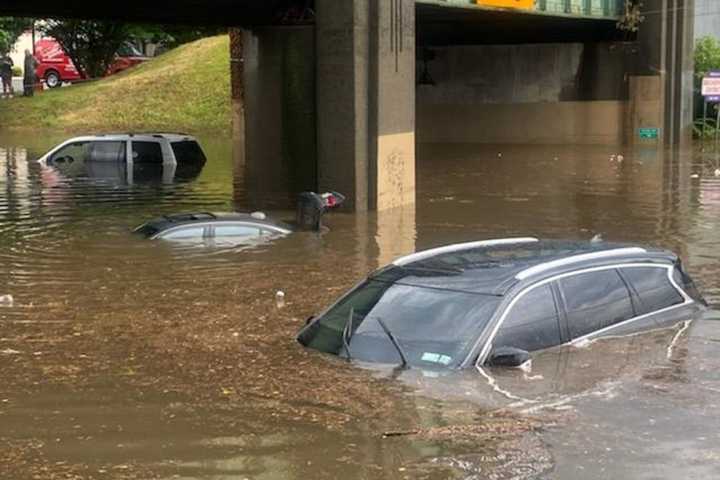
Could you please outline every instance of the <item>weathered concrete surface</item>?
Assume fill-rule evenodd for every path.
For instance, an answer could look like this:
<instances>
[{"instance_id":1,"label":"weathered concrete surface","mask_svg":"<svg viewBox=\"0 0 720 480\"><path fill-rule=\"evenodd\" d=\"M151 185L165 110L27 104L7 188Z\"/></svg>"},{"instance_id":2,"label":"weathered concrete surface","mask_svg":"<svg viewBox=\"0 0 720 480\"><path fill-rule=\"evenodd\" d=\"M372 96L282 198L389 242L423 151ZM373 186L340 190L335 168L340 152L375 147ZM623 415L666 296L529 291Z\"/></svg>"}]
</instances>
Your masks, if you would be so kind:
<instances>
[{"instance_id":1,"label":"weathered concrete surface","mask_svg":"<svg viewBox=\"0 0 720 480\"><path fill-rule=\"evenodd\" d=\"M368 154L369 140L368 129L369 9L368 0L318 0L316 5L317 69L317 99L318 181L320 189L328 188L338 190L348 195L349 205L360 211L367 209L368 201Z\"/></svg>"},{"instance_id":2,"label":"weathered concrete surface","mask_svg":"<svg viewBox=\"0 0 720 480\"><path fill-rule=\"evenodd\" d=\"M664 103L663 99L664 85L663 77L658 75L630 77L630 100L628 104L628 116L629 134L627 139L629 143L642 144L662 144L664 140L664 133L661 127L664 120ZM639 137L640 128L660 128L658 140L650 139L644 140Z\"/></svg>"},{"instance_id":3,"label":"weathered concrete surface","mask_svg":"<svg viewBox=\"0 0 720 480\"><path fill-rule=\"evenodd\" d=\"M627 81L625 75L637 61L637 47L631 43L564 43L560 44L539 44L436 47L430 49L435 58L428 63L429 70L436 85L432 88L424 89L419 96L420 102L439 103L519 103L587 100L618 100L627 98Z\"/></svg>"},{"instance_id":4,"label":"weathered concrete surface","mask_svg":"<svg viewBox=\"0 0 720 480\"><path fill-rule=\"evenodd\" d=\"M375 211L396 208L415 202L415 127L416 117L415 106L416 94L415 75L416 71L415 52L415 6L413 0L373 0L371 7L373 21L370 40L371 54L370 115L370 158L369 207Z\"/></svg>"},{"instance_id":5,"label":"weathered concrete surface","mask_svg":"<svg viewBox=\"0 0 720 480\"><path fill-rule=\"evenodd\" d=\"M629 44L537 44L531 45L462 46L431 49L436 57L427 66L436 85L419 85L417 96L418 110L418 139L423 142L532 143L556 144L561 143L598 144L623 142L625 126L625 108L628 90L626 73L637 50Z\"/></svg>"},{"instance_id":6,"label":"weathered concrete surface","mask_svg":"<svg viewBox=\"0 0 720 480\"><path fill-rule=\"evenodd\" d=\"M640 51L636 74L645 76L650 75L660 76L663 83L661 98L663 105L663 131L665 143L672 145L690 143L692 133L693 95L693 48L695 0L645 0L642 8L645 19L639 30L638 39Z\"/></svg>"},{"instance_id":7,"label":"weathered concrete surface","mask_svg":"<svg viewBox=\"0 0 720 480\"><path fill-rule=\"evenodd\" d=\"M316 189L315 68L315 38L313 27L296 27L290 28L264 27L245 32L244 39L245 62L244 67L246 157L245 162L246 185L250 202L259 206L277 204L282 205L293 204L297 192Z\"/></svg>"},{"instance_id":8,"label":"weathered concrete surface","mask_svg":"<svg viewBox=\"0 0 720 480\"><path fill-rule=\"evenodd\" d=\"M569 102L463 105L424 105L418 107L418 141L432 143L476 143L535 144L616 144L623 143L626 101L596 101L592 102Z\"/></svg>"},{"instance_id":9,"label":"weathered concrete surface","mask_svg":"<svg viewBox=\"0 0 720 480\"><path fill-rule=\"evenodd\" d=\"M358 211L369 209L383 210L414 202L415 194L415 9L413 0L317 0L317 15L318 181L320 189L336 189L349 194L351 206Z\"/></svg>"},{"instance_id":10,"label":"weathered concrete surface","mask_svg":"<svg viewBox=\"0 0 720 480\"><path fill-rule=\"evenodd\" d=\"M695 16L694 35L695 39L710 35L720 37L720 7L717 0L695 0Z\"/></svg>"}]
</instances>

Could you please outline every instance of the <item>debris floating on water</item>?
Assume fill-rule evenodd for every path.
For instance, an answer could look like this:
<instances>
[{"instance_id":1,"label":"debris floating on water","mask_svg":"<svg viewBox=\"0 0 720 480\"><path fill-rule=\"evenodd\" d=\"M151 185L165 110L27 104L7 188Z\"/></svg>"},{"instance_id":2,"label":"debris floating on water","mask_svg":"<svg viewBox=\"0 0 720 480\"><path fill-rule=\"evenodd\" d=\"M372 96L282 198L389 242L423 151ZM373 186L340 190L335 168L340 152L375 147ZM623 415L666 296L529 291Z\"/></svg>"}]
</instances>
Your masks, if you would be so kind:
<instances>
[{"instance_id":1,"label":"debris floating on water","mask_svg":"<svg viewBox=\"0 0 720 480\"><path fill-rule=\"evenodd\" d=\"M603 241L603 239L602 234L597 233L591 240L591 243L599 243Z\"/></svg>"},{"instance_id":2,"label":"debris floating on water","mask_svg":"<svg viewBox=\"0 0 720 480\"><path fill-rule=\"evenodd\" d=\"M277 291L276 295L275 296L276 304L277 308L284 308L285 304L285 293L282 291Z\"/></svg>"},{"instance_id":3,"label":"debris floating on water","mask_svg":"<svg viewBox=\"0 0 720 480\"><path fill-rule=\"evenodd\" d=\"M623 162L624 160L624 156L622 154L618 154L620 155L617 155L617 161L619 162Z\"/></svg>"},{"instance_id":4,"label":"debris floating on water","mask_svg":"<svg viewBox=\"0 0 720 480\"><path fill-rule=\"evenodd\" d=\"M690 177L694 179L700 178L700 175L698 174L692 174Z\"/></svg>"},{"instance_id":5,"label":"debris floating on water","mask_svg":"<svg viewBox=\"0 0 720 480\"><path fill-rule=\"evenodd\" d=\"M6 295L0 295L0 307L12 307L14 304L14 300L13 296L9 294L4 294Z\"/></svg>"},{"instance_id":6,"label":"debris floating on water","mask_svg":"<svg viewBox=\"0 0 720 480\"><path fill-rule=\"evenodd\" d=\"M716 177L720 177L720 168L719 168L714 171L714 176Z\"/></svg>"}]
</instances>

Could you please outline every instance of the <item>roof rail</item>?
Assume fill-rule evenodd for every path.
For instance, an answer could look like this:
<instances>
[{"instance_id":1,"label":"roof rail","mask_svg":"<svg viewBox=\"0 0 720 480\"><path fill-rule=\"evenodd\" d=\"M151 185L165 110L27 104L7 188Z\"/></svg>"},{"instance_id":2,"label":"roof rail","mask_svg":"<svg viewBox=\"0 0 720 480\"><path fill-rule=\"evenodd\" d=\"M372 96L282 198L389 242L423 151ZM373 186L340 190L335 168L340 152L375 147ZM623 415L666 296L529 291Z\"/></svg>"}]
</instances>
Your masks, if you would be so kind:
<instances>
[{"instance_id":1,"label":"roof rail","mask_svg":"<svg viewBox=\"0 0 720 480\"><path fill-rule=\"evenodd\" d=\"M402 266L441 254L461 251L476 248L489 247L501 245L507 245L539 242L538 238L528 237L522 238L512 238L496 239L463 243L444 246L415 253L393 260L392 264L398 266Z\"/></svg>"},{"instance_id":2,"label":"roof rail","mask_svg":"<svg viewBox=\"0 0 720 480\"><path fill-rule=\"evenodd\" d=\"M646 249L639 247L629 247L625 248L621 248L576 255L547 262L528 268L518 273L515 277L518 280L523 280L529 277L546 271L555 268L588 260L593 260L625 255L647 253Z\"/></svg>"}]
</instances>

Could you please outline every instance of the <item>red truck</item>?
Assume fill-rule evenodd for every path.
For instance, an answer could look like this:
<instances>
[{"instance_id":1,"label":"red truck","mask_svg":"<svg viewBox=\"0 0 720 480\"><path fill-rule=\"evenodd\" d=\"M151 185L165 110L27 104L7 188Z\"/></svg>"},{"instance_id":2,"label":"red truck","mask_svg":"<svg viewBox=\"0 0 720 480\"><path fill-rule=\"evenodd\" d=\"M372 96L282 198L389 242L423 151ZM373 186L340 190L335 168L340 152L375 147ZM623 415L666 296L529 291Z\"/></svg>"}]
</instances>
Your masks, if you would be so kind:
<instances>
[{"instance_id":1,"label":"red truck","mask_svg":"<svg viewBox=\"0 0 720 480\"><path fill-rule=\"evenodd\" d=\"M49 89L61 86L63 82L73 82L85 79L78 71L69 57L57 41L51 38L46 38L35 42L35 56L39 63L37 70L38 78L44 80ZM108 69L106 75L111 75L148 60L148 58L144 56L130 43L125 43L118 51L114 62Z\"/></svg>"}]
</instances>

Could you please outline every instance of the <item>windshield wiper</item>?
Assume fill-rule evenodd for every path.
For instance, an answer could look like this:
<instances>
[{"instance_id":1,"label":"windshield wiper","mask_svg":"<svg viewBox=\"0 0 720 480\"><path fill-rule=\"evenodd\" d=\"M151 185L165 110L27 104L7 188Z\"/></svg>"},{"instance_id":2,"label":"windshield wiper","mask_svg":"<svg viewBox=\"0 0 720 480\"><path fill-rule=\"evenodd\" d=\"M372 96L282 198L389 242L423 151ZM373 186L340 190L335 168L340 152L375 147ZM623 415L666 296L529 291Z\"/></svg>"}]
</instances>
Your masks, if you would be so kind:
<instances>
[{"instance_id":1,"label":"windshield wiper","mask_svg":"<svg viewBox=\"0 0 720 480\"><path fill-rule=\"evenodd\" d=\"M352 326L354 317L354 309L355 308L351 307L345 326L343 330L342 335L343 345L346 351L347 355L347 359L349 362L352 358L349 347L350 340L353 334L352 330Z\"/></svg>"},{"instance_id":2,"label":"windshield wiper","mask_svg":"<svg viewBox=\"0 0 720 480\"><path fill-rule=\"evenodd\" d=\"M394 336L385 323L380 317L376 317L379 324L388 337L400 356L402 361L401 368L407 368L408 364L407 358L403 350Z\"/></svg>"}]
</instances>

